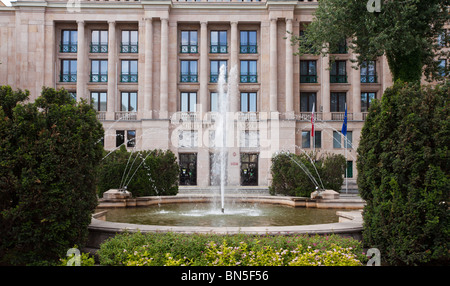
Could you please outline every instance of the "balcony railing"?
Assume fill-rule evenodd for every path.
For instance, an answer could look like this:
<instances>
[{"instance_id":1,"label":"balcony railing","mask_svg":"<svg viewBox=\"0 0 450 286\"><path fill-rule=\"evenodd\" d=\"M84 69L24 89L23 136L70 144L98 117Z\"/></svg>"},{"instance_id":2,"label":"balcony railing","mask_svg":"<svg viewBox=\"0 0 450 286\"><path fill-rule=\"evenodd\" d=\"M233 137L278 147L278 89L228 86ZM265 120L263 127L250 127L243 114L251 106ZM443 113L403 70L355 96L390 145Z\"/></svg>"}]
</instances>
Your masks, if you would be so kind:
<instances>
[{"instance_id":1,"label":"balcony railing","mask_svg":"<svg viewBox=\"0 0 450 286\"><path fill-rule=\"evenodd\" d=\"M106 112L104 111L98 111L97 114L97 119L101 121L107 120L106 119Z\"/></svg>"},{"instance_id":2,"label":"balcony railing","mask_svg":"<svg viewBox=\"0 0 450 286\"><path fill-rule=\"evenodd\" d=\"M138 43L121 43L121 53L138 53Z\"/></svg>"},{"instance_id":3,"label":"balcony railing","mask_svg":"<svg viewBox=\"0 0 450 286\"><path fill-rule=\"evenodd\" d=\"M240 53L243 54L256 54L257 52L257 45L240 45Z\"/></svg>"},{"instance_id":4,"label":"balcony railing","mask_svg":"<svg viewBox=\"0 0 450 286\"><path fill-rule=\"evenodd\" d=\"M122 73L120 77L120 81L123 82L138 82L138 74L136 73Z\"/></svg>"},{"instance_id":5,"label":"balcony railing","mask_svg":"<svg viewBox=\"0 0 450 286\"><path fill-rule=\"evenodd\" d=\"M305 121L311 121L312 112L300 112L299 116L297 118L298 120ZM319 112L314 112L314 120L323 120L323 113Z\"/></svg>"},{"instance_id":6,"label":"balcony railing","mask_svg":"<svg viewBox=\"0 0 450 286\"><path fill-rule=\"evenodd\" d=\"M243 121L258 121L259 117L258 112L239 112L238 117L238 121L242 122Z\"/></svg>"},{"instance_id":7,"label":"balcony railing","mask_svg":"<svg viewBox=\"0 0 450 286\"><path fill-rule=\"evenodd\" d=\"M361 83L377 83L377 75L361 75Z\"/></svg>"},{"instance_id":8,"label":"balcony railing","mask_svg":"<svg viewBox=\"0 0 450 286\"><path fill-rule=\"evenodd\" d=\"M343 121L345 116L345 112L332 112L331 115L331 120L336 121ZM353 120L353 113L347 113L347 120Z\"/></svg>"},{"instance_id":9,"label":"balcony railing","mask_svg":"<svg viewBox=\"0 0 450 286\"><path fill-rule=\"evenodd\" d=\"M257 3L266 2L266 0L173 0L171 1L175 3L186 2L222 2L244 2Z\"/></svg>"},{"instance_id":10,"label":"balcony railing","mask_svg":"<svg viewBox=\"0 0 450 286\"><path fill-rule=\"evenodd\" d=\"M180 48L180 53L198 53L198 46L196 45L181 45Z\"/></svg>"},{"instance_id":11,"label":"balcony railing","mask_svg":"<svg viewBox=\"0 0 450 286\"><path fill-rule=\"evenodd\" d=\"M77 43L61 43L60 46L60 52L63 53L77 53Z\"/></svg>"},{"instance_id":12,"label":"balcony railing","mask_svg":"<svg viewBox=\"0 0 450 286\"><path fill-rule=\"evenodd\" d=\"M255 75L245 75L241 74L240 77L240 82L243 83L255 83L259 82L257 81L257 77L256 73Z\"/></svg>"},{"instance_id":13,"label":"balcony railing","mask_svg":"<svg viewBox=\"0 0 450 286\"><path fill-rule=\"evenodd\" d=\"M300 78L300 83L317 83L317 75L301 75Z\"/></svg>"},{"instance_id":14,"label":"balcony railing","mask_svg":"<svg viewBox=\"0 0 450 286\"><path fill-rule=\"evenodd\" d=\"M115 112L115 120L131 121L136 120L137 120L137 112L119 111L121 112Z\"/></svg>"},{"instance_id":15,"label":"balcony railing","mask_svg":"<svg viewBox=\"0 0 450 286\"><path fill-rule=\"evenodd\" d=\"M106 74L90 74L90 82L108 82L108 75Z\"/></svg>"},{"instance_id":16,"label":"balcony railing","mask_svg":"<svg viewBox=\"0 0 450 286\"><path fill-rule=\"evenodd\" d=\"M330 83L347 83L347 75L330 75Z\"/></svg>"},{"instance_id":17,"label":"balcony railing","mask_svg":"<svg viewBox=\"0 0 450 286\"><path fill-rule=\"evenodd\" d=\"M106 43L91 43L90 48L90 52L93 53L107 53L108 51L108 44Z\"/></svg>"},{"instance_id":18,"label":"balcony railing","mask_svg":"<svg viewBox=\"0 0 450 286\"><path fill-rule=\"evenodd\" d=\"M198 82L198 77L197 73L181 73L180 76L180 82L184 83L187 82Z\"/></svg>"},{"instance_id":19,"label":"balcony railing","mask_svg":"<svg viewBox=\"0 0 450 286\"><path fill-rule=\"evenodd\" d=\"M61 74L60 77L60 82L77 82L77 75L75 74Z\"/></svg>"},{"instance_id":20,"label":"balcony railing","mask_svg":"<svg viewBox=\"0 0 450 286\"><path fill-rule=\"evenodd\" d=\"M362 119L365 121L368 115L368 112L363 112L362 115Z\"/></svg>"},{"instance_id":21,"label":"balcony railing","mask_svg":"<svg viewBox=\"0 0 450 286\"><path fill-rule=\"evenodd\" d=\"M227 50L227 45L211 45L210 48L210 53L225 53L229 52Z\"/></svg>"}]
</instances>

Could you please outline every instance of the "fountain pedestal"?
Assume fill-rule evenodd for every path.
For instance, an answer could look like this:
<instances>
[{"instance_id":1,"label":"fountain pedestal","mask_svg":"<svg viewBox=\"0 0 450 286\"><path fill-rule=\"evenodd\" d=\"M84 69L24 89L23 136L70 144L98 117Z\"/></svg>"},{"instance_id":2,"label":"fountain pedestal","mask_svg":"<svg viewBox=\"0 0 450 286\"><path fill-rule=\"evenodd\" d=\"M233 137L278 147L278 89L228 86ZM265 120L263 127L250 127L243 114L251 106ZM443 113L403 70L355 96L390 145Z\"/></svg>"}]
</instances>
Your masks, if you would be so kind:
<instances>
[{"instance_id":1,"label":"fountain pedestal","mask_svg":"<svg viewBox=\"0 0 450 286\"><path fill-rule=\"evenodd\" d=\"M132 197L130 192L119 189L111 189L103 193L103 199L112 200L118 199L117 200L129 199Z\"/></svg>"},{"instance_id":2,"label":"fountain pedestal","mask_svg":"<svg viewBox=\"0 0 450 286\"><path fill-rule=\"evenodd\" d=\"M322 199L326 200L339 199L339 193L335 191L331 190L325 190L321 191L315 191L311 193L311 199Z\"/></svg>"}]
</instances>

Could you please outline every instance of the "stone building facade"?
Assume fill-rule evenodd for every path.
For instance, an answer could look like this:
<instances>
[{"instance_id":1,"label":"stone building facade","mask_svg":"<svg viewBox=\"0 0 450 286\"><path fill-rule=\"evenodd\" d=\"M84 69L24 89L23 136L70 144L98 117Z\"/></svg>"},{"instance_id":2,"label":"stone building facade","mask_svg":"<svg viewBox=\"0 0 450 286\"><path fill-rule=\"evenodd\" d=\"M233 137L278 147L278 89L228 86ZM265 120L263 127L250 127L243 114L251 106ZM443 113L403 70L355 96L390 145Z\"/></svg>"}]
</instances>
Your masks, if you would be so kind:
<instances>
[{"instance_id":1,"label":"stone building facade","mask_svg":"<svg viewBox=\"0 0 450 286\"><path fill-rule=\"evenodd\" d=\"M346 154L348 162L348 175L350 183L356 180L356 150L370 99L379 98L392 81L386 59L382 57L355 70L350 61L354 56L343 45L335 54L337 61L329 70L329 58L307 55L300 57L293 55L295 49L288 40L288 31L300 36L302 30L311 20L318 1L232 0L227 1L187 0L94 1L19 0L10 7L0 7L0 84L8 84L15 88L28 89L33 99L38 96L43 86L66 89L79 100L83 99L92 102L105 129L104 146L111 151L123 144L129 149L170 149L176 154L187 177L182 183L204 188L214 184L211 169L211 158L218 150L209 140L214 137L218 94L218 72L221 65L226 65L228 82L236 83L227 87L231 131L227 145L228 155L227 170L228 184L232 186L252 185L259 188L269 186L271 156L278 151ZM348 145L340 134L346 105L348 114ZM315 107L315 137L311 136L311 106Z\"/></svg>"}]
</instances>

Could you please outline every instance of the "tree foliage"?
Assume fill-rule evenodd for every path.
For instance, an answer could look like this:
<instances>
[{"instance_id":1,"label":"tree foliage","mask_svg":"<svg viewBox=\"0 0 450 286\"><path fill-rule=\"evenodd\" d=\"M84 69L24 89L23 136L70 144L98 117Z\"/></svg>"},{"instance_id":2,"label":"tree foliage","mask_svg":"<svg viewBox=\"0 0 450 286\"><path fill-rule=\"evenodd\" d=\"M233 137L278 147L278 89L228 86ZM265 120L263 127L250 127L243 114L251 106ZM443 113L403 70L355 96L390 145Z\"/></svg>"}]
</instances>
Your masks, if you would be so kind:
<instances>
[{"instance_id":1,"label":"tree foliage","mask_svg":"<svg viewBox=\"0 0 450 286\"><path fill-rule=\"evenodd\" d=\"M450 258L449 250L450 220L448 205L450 192L450 163L449 159L450 131L449 84L432 87L396 82L393 87L387 89L381 100L372 104L362 132L358 150L357 168L358 172L358 186L361 196L367 203L364 210L364 229L363 236L367 246L379 248L384 258L392 264L422 264L446 261Z\"/></svg>"},{"instance_id":2,"label":"tree foliage","mask_svg":"<svg viewBox=\"0 0 450 286\"><path fill-rule=\"evenodd\" d=\"M346 161L344 156L335 154L324 154L317 161L314 155L300 154L301 155L281 153L273 157L271 170L272 178L272 182L269 190L271 194L280 194L293 196L308 197L317 188L322 189L322 185L326 189L331 189L339 192L343 183L343 178L345 171Z\"/></svg>"},{"instance_id":3,"label":"tree foliage","mask_svg":"<svg viewBox=\"0 0 450 286\"><path fill-rule=\"evenodd\" d=\"M306 28L304 38L292 34L291 42L299 45L298 55L307 54L313 51L317 54L326 55L344 39L348 40L348 46L357 56L358 67L363 61L373 60L381 56L386 55L394 80L400 79L407 82L420 80L423 73L429 78L441 79L438 58L449 58L449 51L444 49L438 44L437 39L444 32L443 27L444 23L449 20L448 6L450 5L450 0L413 0L405 1L401 0L381 1L381 7L380 12L369 12L367 7L368 1L352 0L320 0L315 13L315 18ZM448 34L441 39L448 42Z\"/></svg>"},{"instance_id":4,"label":"tree foliage","mask_svg":"<svg viewBox=\"0 0 450 286\"><path fill-rule=\"evenodd\" d=\"M100 196L106 191L110 189L117 189L126 186L133 196L177 195L178 189L178 184L179 168L176 157L170 150L165 151L159 150L128 152L124 146L104 158L101 164L98 182L98 191Z\"/></svg>"},{"instance_id":5,"label":"tree foliage","mask_svg":"<svg viewBox=\"0 0 450 286\"><path fill-rule=\"evenodd\" d=\"M1 86L0 91L0 255L4 263L19 264L31 264L41 261L57 259L65 254L66 250L76 244L82 245L87 237L87 227L91 220L91 215L97 204L95 189L96 168L101 158L103 148L100 142L104 132L96 117L96 113L91 106L83 102L77 104L65 90L55 90L51 88L43 88L41 96L36 99L34 103L25 103L29 95L28 91L14 91L8 86Z\"/></svg>"}]
</instances>

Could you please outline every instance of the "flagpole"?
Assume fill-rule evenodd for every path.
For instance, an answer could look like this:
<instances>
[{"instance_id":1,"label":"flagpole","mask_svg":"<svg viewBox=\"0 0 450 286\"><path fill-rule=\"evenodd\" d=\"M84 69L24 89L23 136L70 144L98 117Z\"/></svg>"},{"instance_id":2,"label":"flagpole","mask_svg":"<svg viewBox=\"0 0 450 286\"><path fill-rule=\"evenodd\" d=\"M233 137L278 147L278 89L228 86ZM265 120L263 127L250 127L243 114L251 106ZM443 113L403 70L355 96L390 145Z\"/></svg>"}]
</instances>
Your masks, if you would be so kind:
<instances>
[{"instance_id":1,"label":"flagpole","mask_svg":"<svg viewBox=\"0 0 450 286\"><path fill-rule=\"evenodd\" d=\"M347 139L347 133L344 138L345 138L345 146L344 144L345 150L346 166L346 194L348 194L348 167L347 152L347 148L348 144Z\"/></svg>"}]
</instances>

